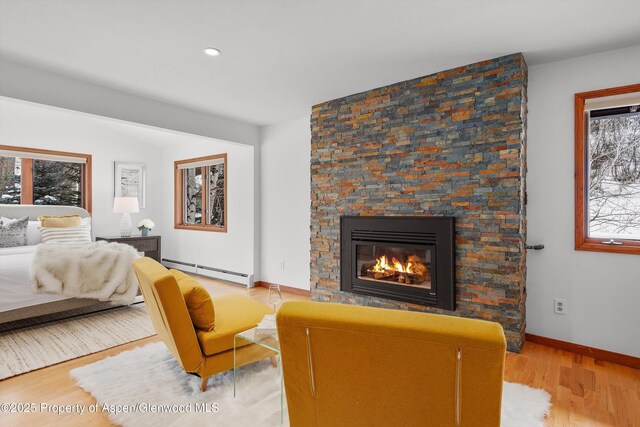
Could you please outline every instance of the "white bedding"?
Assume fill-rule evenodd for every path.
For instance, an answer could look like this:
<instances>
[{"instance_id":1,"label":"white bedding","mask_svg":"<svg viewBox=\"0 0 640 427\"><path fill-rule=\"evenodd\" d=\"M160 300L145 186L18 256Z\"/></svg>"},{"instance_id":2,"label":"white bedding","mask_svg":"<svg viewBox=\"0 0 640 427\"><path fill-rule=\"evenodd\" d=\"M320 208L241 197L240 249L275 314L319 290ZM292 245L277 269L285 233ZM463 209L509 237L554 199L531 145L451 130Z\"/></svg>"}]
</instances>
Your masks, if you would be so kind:
<instances>
[{"instance_id":1,"label":"white bedding","mask_svg":"<svg viewBox=\"0 0 640 427\"><path fill-rule=\"evenodd\" d=\"M33 255L36 246L23 246L11 248L0 248L0 312L7 311L44 303L69 299L69 296L49 294L35 294L32 286L30 282L30 272Z\"/></svg>"}]
</instances>

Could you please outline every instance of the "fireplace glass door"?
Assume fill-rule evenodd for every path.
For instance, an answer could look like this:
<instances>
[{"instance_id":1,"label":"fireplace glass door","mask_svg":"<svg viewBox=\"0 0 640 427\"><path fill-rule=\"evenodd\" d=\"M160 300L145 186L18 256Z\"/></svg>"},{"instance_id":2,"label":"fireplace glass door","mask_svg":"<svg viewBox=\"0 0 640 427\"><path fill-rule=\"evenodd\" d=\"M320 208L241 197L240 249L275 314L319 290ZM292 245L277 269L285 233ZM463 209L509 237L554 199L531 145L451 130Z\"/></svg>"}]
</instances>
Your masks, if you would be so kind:
<instances>
[{"instance_id":1,"label":"fireplace glass door","mask_svg":"<svg viewBox=\"0 0 640 427\"><path fill-rule=\"evenodd\" d=\"M393 285L426 289L432 290L432 277L435 277L435 246L422 245L418 246L401 244L370 242L354 242L355 268L357 279Z\"/></svg>"}]
</instances>

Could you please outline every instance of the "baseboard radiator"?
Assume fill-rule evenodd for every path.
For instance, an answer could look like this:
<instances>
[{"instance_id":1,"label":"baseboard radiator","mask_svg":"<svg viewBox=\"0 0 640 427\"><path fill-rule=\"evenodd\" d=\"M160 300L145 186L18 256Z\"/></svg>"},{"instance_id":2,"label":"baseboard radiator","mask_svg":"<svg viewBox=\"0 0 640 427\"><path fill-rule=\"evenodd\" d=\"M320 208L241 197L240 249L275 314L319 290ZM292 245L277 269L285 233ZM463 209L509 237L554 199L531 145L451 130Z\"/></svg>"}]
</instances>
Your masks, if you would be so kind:
<instances>
[{"instance_id":1,"label":"baseboard radiator","mask_svg":"<svg viewBox=\"0 0 640 427\"><path fill-rule=\"evenodd\" d=\"M241 273L213 267L192 263L164 258L162 258L162 264L166 267L180 270L186 272L214 278L244 285L250 288L254 287L254 276L251 274Z\"/></svg>"}]
</instances>

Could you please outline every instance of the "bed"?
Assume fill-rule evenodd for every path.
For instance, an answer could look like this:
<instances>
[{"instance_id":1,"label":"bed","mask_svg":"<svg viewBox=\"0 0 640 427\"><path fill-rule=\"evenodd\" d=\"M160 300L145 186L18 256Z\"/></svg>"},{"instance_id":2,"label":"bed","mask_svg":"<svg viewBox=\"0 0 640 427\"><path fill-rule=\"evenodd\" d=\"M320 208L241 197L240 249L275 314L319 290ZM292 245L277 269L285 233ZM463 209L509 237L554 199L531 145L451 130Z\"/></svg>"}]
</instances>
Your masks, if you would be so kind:
<instances>
[{"instance_id":1,"label":"bed","mask_svg":"<svg viewBox=\"0 0 640 427\"><path fill-rule=\"evenodd\" d=\"M47 321L75 315L98 311L115 307L113 303L81 298L73 298L58 294L34 293L30 280L30 273L31 265L36 246L31 245L8 248L0 248L0 330L5 330L27 325L41 323L37 320ZM0 205L0 217L11 218L20 218L28 215L30 221L36 221L40 215L70 215L79 214L86 222L90 222L90 214L82 208L65 206L5 205ZM34 243L32 238L28 243Z\"/></svg>"}]
</instances>

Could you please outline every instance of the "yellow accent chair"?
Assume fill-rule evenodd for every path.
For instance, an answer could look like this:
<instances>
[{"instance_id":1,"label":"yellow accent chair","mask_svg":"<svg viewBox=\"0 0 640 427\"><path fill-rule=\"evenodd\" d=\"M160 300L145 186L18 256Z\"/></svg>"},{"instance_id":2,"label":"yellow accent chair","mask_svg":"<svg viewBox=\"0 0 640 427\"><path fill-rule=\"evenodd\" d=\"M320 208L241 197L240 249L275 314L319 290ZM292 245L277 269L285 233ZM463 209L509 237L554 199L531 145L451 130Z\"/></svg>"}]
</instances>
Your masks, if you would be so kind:
<instances>
[{"instance_id":1,"label":"yellow accent chair","mask_svg":"<svg viewBox=\"0 0 640 427\"><path fill-rule=\"evenodd\" d=\"M277 313L277 323L290 423L292 427L339 426L499 427L506 343L502 327L497 323L441 315L329 303L307 302L285 302Z\"/></svg>"},{"instance_id":2,"label":"yellow accent chair","mask_svg":"<svg viewBox=\"0 0 640 427\"><path fill-rule=\"evenodd\" d=\"M234 334L255 327L265 314L272 313L270 309L248 297L240 295L228 295L211 299L215 310L214 328L210 331L196 329L190 315L178 282L183 286L188 279L195 282L188 287L192 290L193 286L198 286L196 281L179 272L171 272L155 261L145 257L133 261L133 268L138 279L145 302L155 330L185 371L201 377L201 390L205 392L208 377L233 368L234 364ZM270 356L263 347L245 343L237 351L237 365L241 366Z\"/></svg>"}]
</instances>

